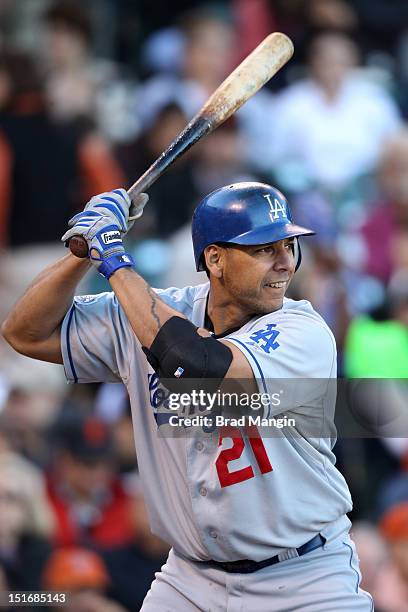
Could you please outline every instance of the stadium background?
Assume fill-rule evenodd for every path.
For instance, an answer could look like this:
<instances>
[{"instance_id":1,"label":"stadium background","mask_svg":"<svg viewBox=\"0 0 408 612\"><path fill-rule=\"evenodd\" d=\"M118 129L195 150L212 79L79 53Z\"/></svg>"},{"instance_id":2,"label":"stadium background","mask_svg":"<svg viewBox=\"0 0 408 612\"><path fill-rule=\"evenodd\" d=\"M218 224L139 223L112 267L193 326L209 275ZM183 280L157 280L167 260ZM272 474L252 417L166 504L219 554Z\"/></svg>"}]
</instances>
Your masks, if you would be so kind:
<instances>
[{"instance_id":1,"label":"stadium background","mask_svg":"<svg viewBox=\"0 0 408 612\"><path fill-rule=\"evenodd\" d=\"M0 0L0 321L37 272L65 251L58 241L67 221L95 193L133 182L151 163L237 63L271 31L282 30L295 41L295 56L290 64L229 121L192 150L151 188L149 205L128 240L140 271L156 287L202 283L194 269L188 222L195 204L212 189L239 180L262 180L278 186L289 197L297 222L315 228L318 236L303 242L304 262L290 289L290 296L310 299L335 333L339 350L339 374L350 378L408 378L408 7L405 0L232 0L204 3L191 0L89 0L85 3L42 0ZM16 355L1 340L0 351L0 590L66 590L74 593L71 608L104 611L137 610L168 549L149 531L138 478L128 398L122 385L66 386L61 369ZM335 445L338 464L348 481L354 498L353 532L360 554L364 587L373 593L378 611L395 612L408 611L408 442L406 437L344 437ZM108 290L105 280L91 274L80 288L81 294ZM408 409L406 384L394 382Z\"/></svg>"}]
</instances>

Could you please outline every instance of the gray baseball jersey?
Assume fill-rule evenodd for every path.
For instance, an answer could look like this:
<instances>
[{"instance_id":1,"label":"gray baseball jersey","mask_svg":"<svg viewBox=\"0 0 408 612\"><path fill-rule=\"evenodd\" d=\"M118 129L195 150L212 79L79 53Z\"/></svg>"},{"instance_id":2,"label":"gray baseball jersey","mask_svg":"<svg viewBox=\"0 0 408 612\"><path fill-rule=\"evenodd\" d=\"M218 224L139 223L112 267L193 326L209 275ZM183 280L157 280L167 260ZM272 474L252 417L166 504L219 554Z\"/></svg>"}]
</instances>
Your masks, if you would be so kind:
<instances>
[{"instance_id":1,"label":"gray baseball jersey","mask_svg":"<svg viewBox=\"0 0 408 612\"><path fill-rule=\"evenodd\" d=\"M188 436L174 437L160 436L160 430L169 426L171 411L160 400L163 396L157 376L150 366L114 294L104 293L100 295L77 297L64 320L61 337L65 372L69 382L123 381L127 387L131 401L140 474L153 532L165 540L181 554L191 559L229 561L240 559L261 560L302 545L318 533L345 531L350 524L345 514L351 509L350 493L344 479L335 467L332 436L310 437L295 434L296 426L281 435L253 439L237 428L234 434L206 437L197 432ZM297 415L302 423L317 415L332 423L334 398L327 392L327 381L336 377L336 351L334 338L326 324L308 302L285 299L282 309L253 319L226 338L242 351L252 367L260 393L275 394L274 379L322 379L321 394L303 400L300 393L292 393L293 405L286 399L280 405L268 404L263 416L272 418L281 413ZM209 287L208 283L195 287L158 291L162 299L198 326L203 326Z\"/></svg>"}]
</instances>

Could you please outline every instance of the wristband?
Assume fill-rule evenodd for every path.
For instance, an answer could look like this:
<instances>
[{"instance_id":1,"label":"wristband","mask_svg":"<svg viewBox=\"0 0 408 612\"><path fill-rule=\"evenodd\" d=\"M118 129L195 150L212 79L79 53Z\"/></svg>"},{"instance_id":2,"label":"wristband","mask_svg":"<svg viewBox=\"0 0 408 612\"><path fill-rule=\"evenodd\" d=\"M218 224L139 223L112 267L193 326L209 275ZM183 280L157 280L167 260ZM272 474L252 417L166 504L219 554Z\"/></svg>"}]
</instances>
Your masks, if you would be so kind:
<instances>
[{"instance_id":1,"label":"wristband","mask_svg":"<svg viewBox=\"0 0 408 612\"><path fill-rule=\"evenodd\" d=\"M124 253L115 254L111 256L105 260L100 264L97 271L107 279L109 279L115 271L121 268L126 267L134 267L135 263L133 258L131 255L124 252Z\"/></svg>"}]
</instances>

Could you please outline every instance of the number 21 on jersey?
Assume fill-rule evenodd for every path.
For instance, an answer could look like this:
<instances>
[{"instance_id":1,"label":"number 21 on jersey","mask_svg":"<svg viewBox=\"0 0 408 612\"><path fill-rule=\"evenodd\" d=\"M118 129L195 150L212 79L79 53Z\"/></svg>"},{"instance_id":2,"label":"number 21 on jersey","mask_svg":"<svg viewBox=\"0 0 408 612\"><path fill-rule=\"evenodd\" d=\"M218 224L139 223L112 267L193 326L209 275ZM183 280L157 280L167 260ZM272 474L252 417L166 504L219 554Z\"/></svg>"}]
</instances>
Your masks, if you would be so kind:
<instances>
[{"instance_id":1,"label":"number 21 on jersey","mask_svg":"<svg viewBox=\"0 0 408 612\"><path fill-rule=\"evenodd\" d=\"M232 440L232 447L221 450L215 464L221 487L225 487L245 481L254 477L254 471L252 465L247 466L233 471L229 469L228 464L232 461L241 457L245 447L245 442L240 429L235 427L224 427L220 429L219 446L221 446L224 439L228 438ZM261 474L265 474L273 470L272 466L267 455L265 447L256 426L244 428L248 441Z\"/></svg>"}]
</instances>

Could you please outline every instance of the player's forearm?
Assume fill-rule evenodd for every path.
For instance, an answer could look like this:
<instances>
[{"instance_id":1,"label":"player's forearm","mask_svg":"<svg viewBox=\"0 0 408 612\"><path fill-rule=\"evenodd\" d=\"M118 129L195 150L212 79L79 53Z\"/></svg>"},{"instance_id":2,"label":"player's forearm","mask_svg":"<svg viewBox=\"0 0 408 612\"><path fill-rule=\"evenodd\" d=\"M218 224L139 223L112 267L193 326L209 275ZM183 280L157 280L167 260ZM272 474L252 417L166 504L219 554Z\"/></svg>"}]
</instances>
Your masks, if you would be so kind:
<instances>
[{"instance_id":1,"label":"player's forearm","mask_svg":"<svg viewBox=\"0 0 408 612\"><path fill-rule=\"evenodd\" d=\"M7 341L18 351L27 353L26 347L33 343L44 341L52 335L61 323L72 302L76 287L90 266L88 260L81 260L70 254L48 267L38 275L12 309L2 326L2 332Z\"/></svg>"},{"instance_id":2,"label":"player's forearm","mask_svg":"<svg viewBox=\"0 0 408 612\"><path fill-rule=\"evenodd\" d=\"M116 271L114 275L110 277L110 284L118 299L124 311L135 334L143 346L150 347L159 330L167 320L174 316L178 316L185 318L181 313L164 303L143 278L134 271L129 268L123 268Z\"/></svg>"}]
</instances>

